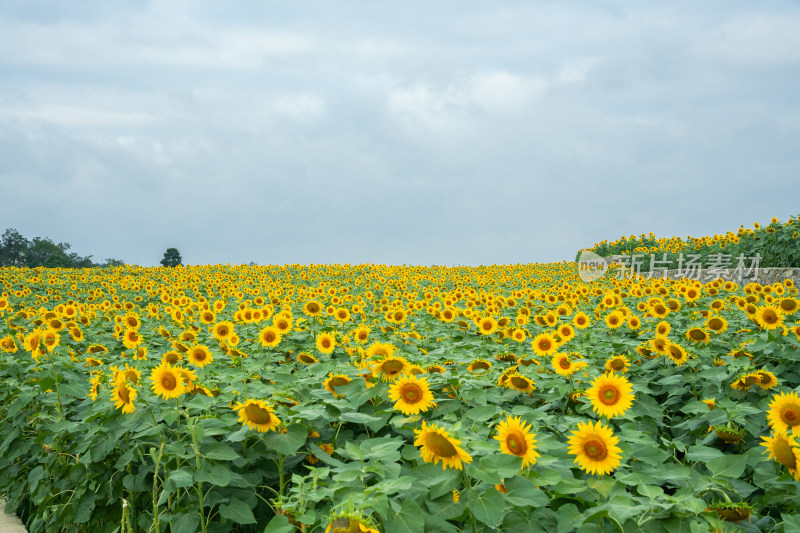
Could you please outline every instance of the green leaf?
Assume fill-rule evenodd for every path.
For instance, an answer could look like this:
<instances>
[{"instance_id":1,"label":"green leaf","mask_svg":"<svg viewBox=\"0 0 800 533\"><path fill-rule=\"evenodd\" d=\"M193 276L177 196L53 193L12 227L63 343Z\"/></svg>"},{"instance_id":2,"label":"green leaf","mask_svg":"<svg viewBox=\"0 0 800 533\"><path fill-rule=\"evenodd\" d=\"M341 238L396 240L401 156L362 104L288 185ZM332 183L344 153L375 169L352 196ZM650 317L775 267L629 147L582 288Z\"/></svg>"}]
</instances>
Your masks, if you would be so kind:
<instances>
[{"instance_id":1,"label":"green leaf","mask_svg":"<svg viewBox=\"0 0 800 533\"><path fill-rule=\"evenodd\" d=\"M690 446L687 450L686 455L686 459L695 462L704 462L724 456L724 453L714 448L698 445L694 446Z\"/></svg>"},{"instance_id":2,"label":"green leaf","mask_svg":"<svg viewBox=\"0 0 800 533\"><path fill-rule=\"evenodd\" d=\"M466 500L469 507L476 519L485 524L491 527L496 527L502 519L505 509L505 503L503 495L492 487L481 494L474 489L469 489L466 494Z\"/></svg>"},{"instance_id":3,"label":"green leaf","mask_svg":"<svg viewBox=\"0 0 800 533\"><path fill-rule=\"evenodd\" d=\"M296 528L292 525L291 525L287 517L283 515L277 515L272 518L263 531L263 533L296 533Z\"/></svg>"},{"instance_id":4,"label":"green leaf","mask_svg":"<svg viewBox=\"0 0 800 533\"><path fill-rule=\"evenodd\" d=\"M191 486L193 483L193 478L192 473L186 470L172 470L168 476L165 485L165 489L171 492L172 491L177 488L181 488Z\"/></svg>"},{"instance_id":5,"label":"green leaf","mask_svg":"<svg viewBox=\"0 0 800 533\"><path fill-rule=\"evenodd\" d=\"M230 461L241 458L241 455L228 445L221 442L216 442L208 448L208 450L201 454L210 459L225 461Z\"/></svg>"},{"instance_id":6,"label":"green leaf","mask_svg":"<svg viewBox=\"0 0 800 533\"><path fill-rule=\"evenodd\" d=\"M344 412L338 417L344 421L363 424L367 424L381 421L382 418L373 416L365 413L355 412Z\"/></svg>"},{"instance_id":7,"label":"green leaf","mask_svg":"<svg viewBox=\"0 0 800 533\"><path fill-rule=\"evenodd\" d=\"M740 477L743 473L747 464L747 458L739 455L727 455L706 461L706 465L715 477L720 476L735 478Z\"/></svg>"},{"instance_id":8,"label":"green leaf","mask_svg":"<svg viewBox=\"0 0 800 533\"><path fill-rule=\"evenodd\" d=\"M399 512L392 511L387 521L387 531L402 533L418 533L424 530L424 513L420 506L412 499L405 499L402 504L401 508Z\"/></svg>"},{"instance_id":9,"label":"green leaf","mask_svg":"<svg viewBox=\"0 0 800 533\"><path fill-rule=\"evenodd\" d=\"M516 476L505 481L504 485L507 491L505 498L511 505L521 507L545 507L549 502L549 498L542 490L538 489L534 483L525 478Z\"/></svg>"},{"instance_id":10,"label":"green leaf","mask_svg":"<svg viewBox=\"0 0 800 533\"><path fill-rule=\"evenodd\" d=\"M196 511L191 513L176 513L170 522L171 526L171 533L193 533L197 531L200 520L199 514Z\"/></svg>"},{"instance_id":11,"label":"green leaf","mask_svg":"<svg viewBox=\"0 0 800 533\"><path fill-rule=\"evenodd\" d=\"M213 464L207 461L204 461L200 469L194 473L194 481L199 482L210 483L219 486L226 486L231 483L232 476L229 467L225 464Z\"/></svg>"},{"instance_id":12,"label":"green leaf","mask_svg":"<svg viewBox=\"0 0 800 533\"><path fill-rule=\"evenodd\" d=\"M234 522L240 524L252 524L257 522L249 506L244 501L236 499L232 499L228 504L222 504L219 508L221 516Z\"/></svg>"},{"instance_id":13,"label":"green leaf","mask_svg":"<svg viewBox=\"0 0 800 533\"><path fill-rule=\"evenodd\" d=\"M264 441L268 448L272 449L281 454L286 455L290 455L296 452L305 442L308 434L306 428L300 424L296 424L288 427L285 434L275 431L271 431L264 437Z\"/></svg>"}]
</instances>

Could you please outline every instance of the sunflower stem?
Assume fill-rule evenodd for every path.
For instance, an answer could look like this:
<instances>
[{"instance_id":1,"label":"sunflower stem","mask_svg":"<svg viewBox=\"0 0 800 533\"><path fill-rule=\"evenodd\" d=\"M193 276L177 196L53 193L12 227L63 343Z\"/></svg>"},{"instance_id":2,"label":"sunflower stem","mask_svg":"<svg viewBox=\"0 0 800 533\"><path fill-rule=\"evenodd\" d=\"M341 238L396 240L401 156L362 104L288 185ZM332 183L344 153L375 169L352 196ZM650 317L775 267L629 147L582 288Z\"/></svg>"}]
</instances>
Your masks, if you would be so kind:
<instances>
[{"instance_id":1,"label":"sunflower stem","mask_svg":"<svg viewBox=\"0 0 800 533\"><path fill-rule=\"evenodd\" d=\"M63 410L57 375L55 370L55 366L52 354L53 353L49 351L48 356L53 377L56 391L57 399L57 408L59 417L63 419Z\"/></svg>"}]
</instances>

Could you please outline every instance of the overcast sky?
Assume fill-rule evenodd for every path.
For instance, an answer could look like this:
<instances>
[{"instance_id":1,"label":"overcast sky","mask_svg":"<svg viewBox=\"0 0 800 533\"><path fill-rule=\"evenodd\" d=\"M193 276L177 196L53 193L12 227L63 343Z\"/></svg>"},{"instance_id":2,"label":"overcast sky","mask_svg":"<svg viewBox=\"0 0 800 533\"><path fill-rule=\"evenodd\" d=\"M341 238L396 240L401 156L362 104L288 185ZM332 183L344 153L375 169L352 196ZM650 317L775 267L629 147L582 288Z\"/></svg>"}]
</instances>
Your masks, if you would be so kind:
<instances>
[{"instance_id":1,"label":"overcast sky","mask_svg":"<svg viewBox=\"0 0 800 533\"><path fill-rule=\"evenodd\" d=\"M12 226L27 237L42 236L72 243L72 251L144 265L158 264L166 247L178 247L186 264L362 263L471 265L572 260L577 250L604 239L653 231L659 236L715 234L800 213L800 3L794 1L552 2L512 1L303 2L213 1L0 0L0 231Z\"/></svg>"}]
</instances>

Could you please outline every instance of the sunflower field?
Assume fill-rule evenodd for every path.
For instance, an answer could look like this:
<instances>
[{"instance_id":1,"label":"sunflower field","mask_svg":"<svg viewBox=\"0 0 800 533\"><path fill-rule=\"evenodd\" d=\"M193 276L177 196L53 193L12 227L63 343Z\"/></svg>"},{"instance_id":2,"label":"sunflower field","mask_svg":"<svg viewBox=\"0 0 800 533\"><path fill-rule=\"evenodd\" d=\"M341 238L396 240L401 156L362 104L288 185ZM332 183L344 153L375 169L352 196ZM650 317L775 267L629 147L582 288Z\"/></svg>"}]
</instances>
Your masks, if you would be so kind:
<instances>
[{"instance_id":1,"label":"sunflower field","mask_svg":"<svg viewBox=\"0 0 800 533\"><path fill-rule=\"evenodd\" d=\"M800 302L792 280L765 286L730 282L606 277L586 284L580 280L576 263L451 268L366 265L65 269L0 268L0 494L31 532L349 532L632 531L800 531Z\"/></svg>"}]
</instances>

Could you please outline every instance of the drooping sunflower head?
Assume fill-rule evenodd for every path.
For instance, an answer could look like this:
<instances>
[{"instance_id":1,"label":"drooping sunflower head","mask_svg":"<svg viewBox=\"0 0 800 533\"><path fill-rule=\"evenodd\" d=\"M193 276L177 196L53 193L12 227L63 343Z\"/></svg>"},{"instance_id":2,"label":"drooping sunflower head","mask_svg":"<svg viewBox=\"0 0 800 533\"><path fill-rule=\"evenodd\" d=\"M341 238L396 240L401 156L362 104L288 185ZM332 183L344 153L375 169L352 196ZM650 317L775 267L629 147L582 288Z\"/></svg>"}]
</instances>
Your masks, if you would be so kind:
<instances>
[{"instance_id":1,"label":"drooping sunflower head","mask_svg":"<svg viewBox=\"0 0 800 533\"><path fill-rule=\"evenodd\" d=\"M512 372L506 376L503 386L507 388L510 388L523 393L530 394L536 389L535 384L532 380L524 376L517 372Z\"/></svg>"},{"instance_id":2,"label":"drooping sunflower head","mask_svg":"<svg viewBox=\"0 0 800 533\"><path fill-rule=\"evenodd\" d=\"M315 357L309 353L305 352L302 352L297 355L297 361L304 364L308 365L313 364L320 361Z\"/></svg>"},{"instance_id":3,"label":"drooping sunflower head","mask_svg":"<svg viewBox=\"0 0 800 533\"><path fill-rule=\"evenodd\" d=\"M778 385L778 380L776 376L771 372L763 369L756 372L758 379L755 383L764 390L768 390Z\"/></svg>"},{"instance_id":4,"label":"drooping sunflower head","mask_svg":"<svg viewBox=\"0 0 800 533\"><path fill-rule=\"evenodd\" d=\"M800 445L792 433L783 431L774 431L770 437L762 437L762 445L767 449L763 452L768 454L768 459L774 459L781 464L789 469L794 474L796 481L800 472Z\"/></svg>"},{"instance_id":5,"label":"drooping sunflower head","mask_svg":"<svg viewBox=\"0 0 800 533\"><path fill-rule=\"evenodd\" d=\"M117 380L113 389L112 390L111 400L117 409L121 408L123 413L126 414L133 413L135 409L134 401L137 395L136 389L128 384L128 382L123 378Z\"/></svg>"},{"instance_id":6,"label":"drooping sunflower head","mask_svg":"<svg viewBox=\"0 0 800 533\"><path fill-rule=\"evenodd\" d=\"M777 432L783 431L790 432L794 435L800 435L800 396L795 392L789 393L781 393L774 396L769 406L769 410L767 414L768 424Z\"/></svg>"},{"instance_id":7,"label":"drooping sunflower head","mask_svg":"<svg viewBox=\"0 0 800 533\"><path fill-rule=\"evenodd\" d=\"M394 381L389 390L389 396L391 401L395 402L394 409L398 410L407 415L415 415L428 410L436 405L426 377L419 377L415 374L405 374Z\"/></svg>"},{"instance_id":8,"label":"drooping sunflower head","mask_svg":"<svg viewBox=\"0 0 800 533\"><path fill-rule=\"evenodd\" d=\"M462 449L459 445L461 441L450 437L448 431L434 424L428 424L424 419L420 430L415 430L415 440L414 445L419 447L423 460L427 463L437 464L441 461L443 469L449 468L454 468L459 470L463 469L462 463L472 463L472 457Z\"/></svg>"},{"instance_id":9,"label":"drooping sunflower head","mask_svg":"<svg viewBox=\"0 0 800 533\"><path fill-rule=\"evenodd\" d=\"M334 395L334 397L345 396L344 393L336 391L336 387L343 386L348 384L352 381L348 376L341 374L330 374L326 380L323 383L324 388L326 389Z\"/></svg>"},{"instance_id":10,"label":"drooping sunflower head","mask_svg":"<svg viewBox=\"0 0 800 533\"><path fill-rule=\"evenodd\" d=\"M609 418L622 415L630 408L634 399L634 395L632 386L625 376L615 374L613 372L600 375L592 382L592 386L586 391L586 395L591 401L594 411L601 416L605 416Z\"/></svg>"},{"instance_id":11,"label":"drooping sunflower head","mask_svg":"<svg viewBox=\"0 0 800 533\"><path fill-rule=\"evenodd\" d=\"M493 437L500 442L501 453L521 457L523 461L521 466L524 468L536 462L536 458L540 456L536 449L535 434L530 432L531 428L530 424L523 422L519 416L515 417L508 416L505 420L500 422L497 427L498 436Z\"/></svg>"},{"instance_id":12,"label":"drooping sunflower head","mask_svg":"<svg viewBox=\"0 0 800 533\"><path fill-rule=\"evenodd\" d=\"M490 369L492 365L491 362L487 361L483 359L477 359L468 365L468 370L470 373L474 373Z\"/></svg>"},{"instance_id":13,"label":"drooping sunflower head","mask_svg":"<svg viewBox=\"0 0 800 533\"><path fill-rule=\"evenodd\" d=\"M397 356L388 356L377 362L373 366L373 373L379 373L381 380L387 382L395 380L398 376L406 370L410 363L405 358Z\"/></svg>"},{"instance_id":14,"label":"drooping sunflower head","mask_svg":"<svg viewBox=\"0 0 800 533\"><path fill-rule=\"evenodd\" d=\"M280 423L280 419L274 414L274 408L262 399L255 400L249 399L242 403L241 402L233 407L238 412L239 420L242 424L260 432L275 431Z\"/></svg>"}]
</instances>

